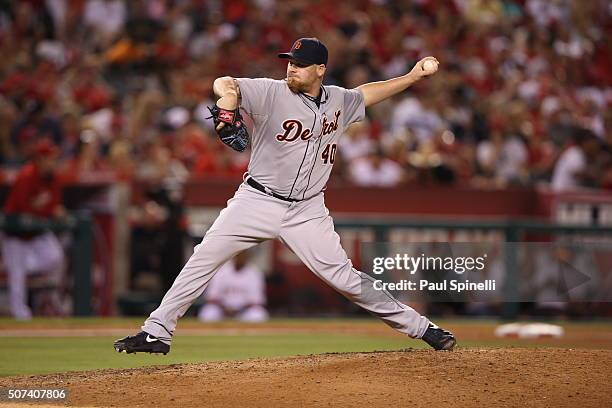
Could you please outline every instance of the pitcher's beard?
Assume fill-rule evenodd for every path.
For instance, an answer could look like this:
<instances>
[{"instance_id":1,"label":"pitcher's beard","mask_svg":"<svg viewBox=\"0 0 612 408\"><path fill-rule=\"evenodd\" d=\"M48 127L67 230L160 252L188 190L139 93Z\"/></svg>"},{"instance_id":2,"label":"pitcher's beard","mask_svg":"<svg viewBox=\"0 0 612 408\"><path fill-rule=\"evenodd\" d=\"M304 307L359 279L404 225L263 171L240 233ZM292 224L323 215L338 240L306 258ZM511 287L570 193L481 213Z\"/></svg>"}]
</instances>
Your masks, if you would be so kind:
<instances>
[{"instance_id":1,"label":"pitcher's beard","mask_svg":"<svg viewBox=\"0 0 612 408\"><path fill-rule=\"evenodd\" d=\"M287 82L288 86L293 93L298 93L307 91L305 85L300 83L294 79L290 78L287 78Z\"/></svg>"}]
</instances>

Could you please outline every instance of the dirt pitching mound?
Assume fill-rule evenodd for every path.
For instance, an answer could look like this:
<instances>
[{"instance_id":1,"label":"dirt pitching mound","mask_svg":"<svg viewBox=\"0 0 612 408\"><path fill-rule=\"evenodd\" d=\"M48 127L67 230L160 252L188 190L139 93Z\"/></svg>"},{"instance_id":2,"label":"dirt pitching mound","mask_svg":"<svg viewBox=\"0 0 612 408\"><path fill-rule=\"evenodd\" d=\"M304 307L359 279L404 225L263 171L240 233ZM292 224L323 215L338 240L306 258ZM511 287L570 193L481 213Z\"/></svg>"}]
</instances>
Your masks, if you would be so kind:
<instances>
[{"instance_id":1,"label":"dirt pitching mound","mask_svg":"<svg viewBox=\"0 0 612 408\"><path fill-rule=\"evenodd\" d=\"M106 370L38 376L0 378L0 387L69 388L68 406L160 407L265 407L288 406L422 407L443 406L476 407L592 407L611 406L612 372L612 350L534 349L461 349L453 352L439 352L419 350L384 352L331 354L297 357L161 366L127 370Z\"/></svg>"}]
</instances>

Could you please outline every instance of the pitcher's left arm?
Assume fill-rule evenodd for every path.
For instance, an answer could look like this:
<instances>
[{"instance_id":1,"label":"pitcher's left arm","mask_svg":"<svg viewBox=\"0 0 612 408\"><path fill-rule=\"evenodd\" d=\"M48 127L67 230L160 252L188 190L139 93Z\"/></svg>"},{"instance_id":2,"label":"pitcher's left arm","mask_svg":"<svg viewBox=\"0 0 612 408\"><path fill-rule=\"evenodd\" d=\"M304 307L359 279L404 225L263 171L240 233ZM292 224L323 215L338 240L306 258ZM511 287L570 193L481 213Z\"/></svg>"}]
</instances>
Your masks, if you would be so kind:
<instances>
[{"instance_id":1,"label":"pitcher's left arm","mask_svg":"<svg viewBox=\"0 0 612 408\"><path fill-rule=\"evenodd\" d=\"M383 81L372 82L364 84L356 88L362 92L366 107L373 105L403 91L423 78L431 75L437 72L439 64L435 57L428 56L418 61L410 72L402 76Z\"/></svg>"}]
</instances>

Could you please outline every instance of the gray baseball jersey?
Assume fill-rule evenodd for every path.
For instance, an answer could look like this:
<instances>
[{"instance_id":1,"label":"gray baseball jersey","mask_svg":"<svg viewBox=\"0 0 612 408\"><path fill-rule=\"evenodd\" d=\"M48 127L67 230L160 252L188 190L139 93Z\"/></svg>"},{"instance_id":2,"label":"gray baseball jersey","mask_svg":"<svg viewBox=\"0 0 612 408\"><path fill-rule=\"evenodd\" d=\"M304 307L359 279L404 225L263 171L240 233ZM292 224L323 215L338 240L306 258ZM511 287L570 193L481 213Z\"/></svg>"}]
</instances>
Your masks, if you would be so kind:
<instances>
[{"instance_id":1,"label":"gray baseball jersey","mask_svg":"<svg viewBox=\"0 0 612 408\"><path fill-rule=\"evenodd\" d=\"M362 120L365 116L365 107L362 94L357 90L349 90L335 86L323 86L320 105L301 94L292 93L285 80L239 78L238 80L241 96L241 106L253 120L254 126L252 133L252 151L248 172L254 179L282 196L297 199L307 199L319 193L325 186L329 178L336 154L338 141L340 137L351 123Z\"/></svg>"},{"instance_id":2,"label":"gray baseball jersey","mask_svg":"<svg viewBox=\"0 0 612 408\"><path fill-rule=\"evenodd\" d=\"M256 181L278 194L300 201L289 202L265 193L243 182L205 235L163 299L160 306L153 312L141 328L169 345L179 319L203 292L210 280L221 266L236 254L268 239L278 239L288 246L305 264L315 274L333 288L395 329L412 337L421 338L430 322L413 309L393 298L388 292L371 290L373 277L355 269L343 249L324 201L323 189L329 177L336 153L338 139L348 125L365 117L362 92L331 86L323 86L320 107L305 96L292 93L285 82L271 79L238 79L242 98L241 107L253 118L252 153L248 172Z\"/></svg>"}]
</instances>

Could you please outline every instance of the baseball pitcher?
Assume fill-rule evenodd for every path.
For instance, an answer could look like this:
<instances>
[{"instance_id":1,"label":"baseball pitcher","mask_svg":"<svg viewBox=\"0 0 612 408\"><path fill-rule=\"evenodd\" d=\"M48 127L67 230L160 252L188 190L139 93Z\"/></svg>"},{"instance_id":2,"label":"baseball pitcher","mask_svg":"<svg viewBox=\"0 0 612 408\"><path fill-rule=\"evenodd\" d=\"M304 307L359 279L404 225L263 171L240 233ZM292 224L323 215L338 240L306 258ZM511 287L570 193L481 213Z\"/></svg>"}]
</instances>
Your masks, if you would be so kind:
<instances>
[{"instance_id":1,"label":"baseball pitcher","mask_svg":"<svg viewBox=\"0 0 612 408\"><path fill-rule=\"evenodd\" d=\"M288 60L286 79L281 80L222 77L214 81L214 92L220 98L211 110L217 132L224 143L238 151L244 150L250 141L252 149L248 170L241 185L205 235L156 310L149 317L138 334L117 340L113 345L118 352L167 353L178 321L204 290L216 271L233 256L263 241L278 238L286 245L320 278L343 295L393 328L414 338L420 338L437 350L451 350L457 342L451 333L438 327L410 307L401 303L384 291L371 292L364 289L373 278L355 269L343 249L324 201L324 190L336 157L339 138L350 124L364 119L366 108L402 91L423 78L436 72L439 64L434 57L427 57L419 61L407 75L384 81L368 83L353 89L322 85L328 62L328 49L317 38L303 38L296 41L289 52L277 55ZM240 108L252 118L254 126L251 138L248 134L241 117Z\"/></svg>"}]
</instances>

